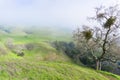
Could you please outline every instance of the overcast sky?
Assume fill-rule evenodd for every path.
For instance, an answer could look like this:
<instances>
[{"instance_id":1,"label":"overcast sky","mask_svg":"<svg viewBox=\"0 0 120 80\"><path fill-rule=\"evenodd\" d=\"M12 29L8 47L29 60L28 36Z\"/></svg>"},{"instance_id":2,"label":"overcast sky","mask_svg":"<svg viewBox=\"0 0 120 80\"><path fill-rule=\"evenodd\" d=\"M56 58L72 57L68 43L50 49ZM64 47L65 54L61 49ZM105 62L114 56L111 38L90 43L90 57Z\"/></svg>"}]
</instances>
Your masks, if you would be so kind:
<instances>
[{"instance_id":1,"label":"overcast sky","mask_svg":"<svg viewBox=\"0 0 120 80\"><path fill-rule=\"evenodd\" d=\"M86 19L86 17L90 16L94 14L94 8L101 5L105 5L107 6L115 4L116 2L118 3L120 2L119 0L115 1L117 0L0 0L0 24L12 24L31 25L49 26L68 26L81 25L85 23Z\"/></svg>"}]
</instances>

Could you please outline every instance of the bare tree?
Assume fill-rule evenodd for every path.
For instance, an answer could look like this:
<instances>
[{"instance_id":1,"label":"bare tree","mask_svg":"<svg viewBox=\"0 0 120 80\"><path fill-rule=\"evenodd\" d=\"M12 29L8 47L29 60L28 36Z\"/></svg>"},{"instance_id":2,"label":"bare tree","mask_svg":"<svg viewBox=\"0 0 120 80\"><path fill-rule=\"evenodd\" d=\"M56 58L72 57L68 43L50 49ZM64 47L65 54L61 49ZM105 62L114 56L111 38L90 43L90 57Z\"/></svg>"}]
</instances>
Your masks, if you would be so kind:
<instances>
[{"instance_id":1,"label":"bare tree","mask_svg":"<svg viewBox=\"0 0 120 80\"><path fill-rule=\"evenodd\" d=\"M114 49L112 48L115 43L118 38L119 40L119 34L120 18L120 10L119 10L117 5L115 5L115 6L107 8L106 8L102 6L98 8L95 8L96 15L95 16L90 18L91 20L96 22L95 25L97 26L93 27L95 26L90 27L88 26L84 26L81 28L79 28L73 33L75 42L76 42L77 48L78 46L81 50L86 51L90 51L93 59L95 60L96 64L96 68L97 70L101 70L101 62L107 60L111 61L112 62L116 62L118 58L117 57L116 55L115 57L115 52L110 50Z\"/></svg>"}]
</instances>

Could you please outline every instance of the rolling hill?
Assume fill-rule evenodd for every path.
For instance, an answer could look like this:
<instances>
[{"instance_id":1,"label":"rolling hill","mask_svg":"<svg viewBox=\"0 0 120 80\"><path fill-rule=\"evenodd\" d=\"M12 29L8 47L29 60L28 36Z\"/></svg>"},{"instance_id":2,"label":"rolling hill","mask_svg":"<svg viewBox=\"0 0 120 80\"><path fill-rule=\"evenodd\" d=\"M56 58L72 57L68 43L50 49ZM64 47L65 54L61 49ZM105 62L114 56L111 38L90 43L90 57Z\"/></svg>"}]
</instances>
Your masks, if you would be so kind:
<instances>
[{"instance_id":1,"label":"rolling hill","mask_svg":"<svg viewBox=\"0 0 120 80\"><path fill-rule=\"evenodd\" d=\"M100 71L96 71L92 69L82 66L80 66L74 63L68 56L52 47L50 43L52 41L57 41L55 40L62 41L71 41L71 30L66 29L62 28L59 29L55 28L40 28L36 27L32 28L28 28L20 27L22 28L15 27L11 27L7 28L6 26L1 26L3 27L0 27L0 69L0 80L120 80L120 76L114 75L115 74Z\"/></svg>"}]
</instances>

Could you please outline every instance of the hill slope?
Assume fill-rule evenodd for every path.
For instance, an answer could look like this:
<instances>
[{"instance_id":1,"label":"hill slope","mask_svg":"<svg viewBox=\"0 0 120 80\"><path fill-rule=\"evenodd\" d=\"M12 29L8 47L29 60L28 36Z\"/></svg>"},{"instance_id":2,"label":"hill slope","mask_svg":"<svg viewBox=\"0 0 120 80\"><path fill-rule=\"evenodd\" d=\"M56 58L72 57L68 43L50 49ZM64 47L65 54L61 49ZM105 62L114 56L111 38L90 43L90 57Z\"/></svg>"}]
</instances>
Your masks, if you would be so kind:
<instances>
[{"instance_id":1,"label":"hill slope","mask_svg":"<svg viewBox=\"0 0 120 80\"><path fill-rule=\"evenodd\" d=\"M16 53L15 53L8 49L6 50L10 53L5 54L0 56L0 79L3 80L120 80L120 77L110 73L100 72L99 71L97 72L91 69L85 68L74 64L66 55L62 53L57 51L47 43L45 42L38 42L40 43L33 44L37 45L31 50L25 50L24 52L24 56L17 56ZM21 43L20 43L16 45L21 45Z\"/></svg>"},{"instance_id":2,"label":"hill slope","mask_svg":"<svg viewBox=\"0 0 120 80\"><path fill-rule=\"evenodd\" d=\"M97 71L79 66L75 64L74 63L70 58L63 53L59 51L58 51L49 44L50 41L60 40L69 41L70 37L65 37L68 36L70 35L64 33L60 30L59 30L55 32L54 31L55 30L50 30L46 31L47 30L41 30L41 32L35 30L31 30L34 31L32 33L30 29L29 31L28 29L27 32L22 29L10 28L10 29L2 27L3 28L0 28L0 51L0 80L120 80L120 76L115 75L110 73ZM50 31L53 31L54 32L52 34L48 34L52 32Z\"/></svg>"},{"instance_id":3,"label":"hill slope","mask_svg":"<svg viewBox=\"0 0 120 80\"><path fill-rule=\"evenodd\" d=\"M110 74L103 72L97 72L91 69L89 69L75 65L70 63L71 64L66 63L50 62L42 61L35 63L37 62L27 62L20 60L22 61L17 60L19 61L5 62L1 62L0 67L0 79L3 80L120 80L120 77L109 73Z\"/></svg>"}]
</instances>

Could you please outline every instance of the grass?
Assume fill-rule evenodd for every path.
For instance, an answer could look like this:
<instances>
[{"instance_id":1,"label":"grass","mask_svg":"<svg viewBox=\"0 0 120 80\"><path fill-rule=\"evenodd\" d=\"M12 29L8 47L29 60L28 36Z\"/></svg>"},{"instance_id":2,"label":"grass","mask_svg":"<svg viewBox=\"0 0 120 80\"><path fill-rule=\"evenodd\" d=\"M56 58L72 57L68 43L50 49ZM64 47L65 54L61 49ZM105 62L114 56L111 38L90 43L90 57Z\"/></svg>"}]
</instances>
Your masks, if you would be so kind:
<instances>
[{"instance_id":1,"label":"grass","mask_svg":"<svg viewBox=\"0 0 120 80\"><path fill-rule=\"evenodd\" d=\"M98 72L109 78L112 80L114 80L115 77L115 80L120 80L120 76L107 72L101 71Z\"/></svg>"},{"instance_id":2,"label":"grass","mask_svg":"<svg viewBox=\"0 0 120 80\"><path fill-rule=\"evenodd\" d=\"M1 63L0 66L0 74L1 72L0 76L1 80L110 80L110 78L109 76L113 77L112 78L112 80L119 80L120 78L119 76L115 77L108 74L109 73L102 72L102 75L101 72L97 72L91 69L86 68L78 66L74 64L69 63L53 62L48 61L32 62L30 64L30 62L22 60L15 60L17 61L5 62L0 62Z\"/></svg>"},{"instance_id":3,"label":"grass","mask_svg":"<svg viewBox=\"0 0 120 80\"><path fill-rule=\"evenodd\" d=\"M120 80L120 76L115 75L111 73L103 72L99 71L95 71L95 70L79 66L75 64L66 56L64 54L57 51L47 43L43 42L40 42L37 44L37 48L35 48L31 51L25 51L25 56L21 57L17 56L16 54L10 53L9 54L0 56L0 79L3 80Z\"/></svg>"},{"instance_id":4,"label":"grass","mask_svg":"<svg viewBox=\"0 0 120 80\"><path fill-rule=\"evenodd\" d=\"M8 33L2 34L0 34L1 39L0 40L0 80L120 80L120 76L118 76L114 74L100 71L96 71L92 69L87 68L74 64L70 58L63 53L58 51L54 48L47 42L56 40L61 41L71 41L70 35L69 37L67 32L67 34L66 34L61 31L59 32L59 36L57 31L56 34L49 34L44 31L39 32L39 31L32 34L26 34L20 30L18 31L15 32L20 32L23 34L17 33L18 34L13 33L7 34ZM23 51L25 55L22 57L18 56L11 50L5 46L7 40L8 42L10 38L11 39L13 40L13 44L16 45L20 46L21 45L31 44L34 46L33 49L29 50L25 50ZM1 54L1 51L4 51L8 54ZM48 32L50 32L49 30Z\"/></svg>"}]
</instances>

